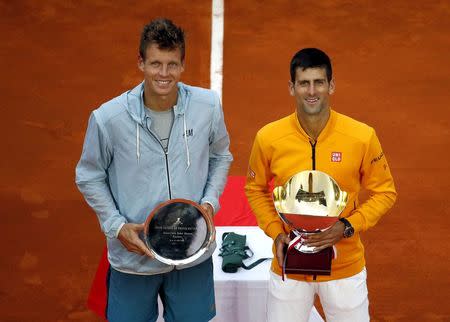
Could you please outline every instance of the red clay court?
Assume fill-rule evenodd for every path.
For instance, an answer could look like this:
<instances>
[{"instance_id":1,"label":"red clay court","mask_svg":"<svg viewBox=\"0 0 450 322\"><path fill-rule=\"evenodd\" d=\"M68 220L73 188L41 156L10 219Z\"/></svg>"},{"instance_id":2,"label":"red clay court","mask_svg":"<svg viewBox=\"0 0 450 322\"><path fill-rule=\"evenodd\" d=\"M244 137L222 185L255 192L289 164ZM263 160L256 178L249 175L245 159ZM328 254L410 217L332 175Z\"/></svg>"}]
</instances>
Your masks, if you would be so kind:
<instances>
[{"instance_id":1,"label":"red clay court","mask_svg":"<svg viewBox=\"0 0 450 322\"><path fill-rule=\"evenodd\" d=\"M342 0L308 1L226 1L224 18L223 105L235 160L229 175L244 176L254 135L262 125L293 112L295 105L288 93L289 60L297 50L304 47L319 47L332 57L337 90L332 99L334 109L369 124L376 129L391 167L399 194L397 203L375 228L363 234L366 249L370 306L372 321L450 321L450 307L447 303L450 292L449 232L450 214L448 199L450 192L450 110L447 106L450 90L450 3L446 1L374 1L354 2ZM2 112L1 133L3 145L0 167L2 181L0 191L3 252L0 261L0 321L101 321L86 306L87 296L104 247L104 239L95 216L82 199L74 183L74 169L79 157L90 110L142 81L136 65L139 36L142 26L153 18L165 15L187 31L186 69L182 81L194 85L210 87L211 1L186 2L177 0L112 2L102 1L0 1L1 28L0 33Z\"/></svg>"}]
</instances>

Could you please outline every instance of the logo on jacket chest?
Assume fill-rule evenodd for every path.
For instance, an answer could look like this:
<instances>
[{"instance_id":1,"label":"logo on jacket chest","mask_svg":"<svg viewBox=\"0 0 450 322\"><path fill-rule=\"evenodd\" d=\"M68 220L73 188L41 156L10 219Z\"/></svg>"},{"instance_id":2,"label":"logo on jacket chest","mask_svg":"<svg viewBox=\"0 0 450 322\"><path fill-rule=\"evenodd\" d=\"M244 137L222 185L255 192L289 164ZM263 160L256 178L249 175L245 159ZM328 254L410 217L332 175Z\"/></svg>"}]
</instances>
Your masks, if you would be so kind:
<instances>
[{"instance_id":1,"label":"logo on jacket chest","mask_svg":"<svg viewBox=\"0 0 450 322\"><path fill-rule=\"evenodd\" d=\"M342 160L342 152L331 152L331 162L341 162Z\"/></svg>"},{"instance_id":2,"label":"logo on jacket chest","mask_svg":"<svg viewBox=\"0 0 450 322\"><path fill-rule=\"evenodd\" d=\"M186 133L183 133L183 137L186 137L184 136L188 137L193 136L193 129L191 128L192 129L188 129L184 132Z\"/></svg>"}]
</instances>

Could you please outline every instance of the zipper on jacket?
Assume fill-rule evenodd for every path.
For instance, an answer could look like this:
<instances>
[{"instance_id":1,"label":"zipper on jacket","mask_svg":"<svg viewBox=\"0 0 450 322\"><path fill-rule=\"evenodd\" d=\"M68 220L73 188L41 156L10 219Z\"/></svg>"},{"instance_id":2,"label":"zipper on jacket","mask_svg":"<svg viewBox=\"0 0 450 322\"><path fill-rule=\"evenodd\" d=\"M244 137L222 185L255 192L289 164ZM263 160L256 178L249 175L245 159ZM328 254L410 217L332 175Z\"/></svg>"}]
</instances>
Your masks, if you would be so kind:
<instances>
[{"instance_id":1,"label":"zipper on jacket","mask_svg":"<svg viewBox=\"0 0 450 322\"><path fill-rule=\"evenodd\" d=\"M163 151L165 156L166 170L168 187L169 199L170 201L172 198L171 187L170 180L170 176L168 160L168 150L170 137L170 133L169 135L169 138L167 144L167 152L164 148L157 136L148 128L147 124L146 123L146 127L149 132L158 143L161 147ZM170 132L173 130L171 128L171 130Z\"/></svg>"},{"instance_id":2,"label":"zipper on jacket","mask_svg":"<svg viewBox=\"0 0 450 322\"><path fill-rule=\"evenodd\" d=\"M166 152L165 150L166 169L167 173L168 188L169 196L169 200L172 199L171 188L169 172L168 155L168 147Z\"/></svg>"},{"instance_id":3,"label":"zipper on jacket","mask_svg":"<svg viewBox=\"0 0 450 322\"><path fill-rule=\"evenodd\" d=\"M315 170L316 168L316 148L315 150L317 142L318 141L314 141L314 144L313 141L309 141L312 148L312 170Z\"/></svg>"}]
</instances>

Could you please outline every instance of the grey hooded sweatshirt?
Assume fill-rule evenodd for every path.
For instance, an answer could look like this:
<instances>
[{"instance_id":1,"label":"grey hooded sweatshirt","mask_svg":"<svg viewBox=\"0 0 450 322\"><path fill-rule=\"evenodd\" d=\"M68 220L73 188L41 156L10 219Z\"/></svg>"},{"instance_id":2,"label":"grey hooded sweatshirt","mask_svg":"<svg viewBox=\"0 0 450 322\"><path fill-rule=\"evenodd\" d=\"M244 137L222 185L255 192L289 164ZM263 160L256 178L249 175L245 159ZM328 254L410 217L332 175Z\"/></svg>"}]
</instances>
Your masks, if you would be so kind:
<instances>
[{"instance_id":1,"label":"grey hooded sweatshirt","mask_svg":"<svg viewBox=\"0 0 450 322\"><path fill-rule=\"evenodd\" d=\"M174 267L149 258L127 251L116 237L124 223L143 223L154 208L161 203L170 199L181 198L187 199L200 203L209 202L217 212L219 208L219 198L224 188L232 158L229 148L229 137L225 126L222 108L217 94L210 90L190 86L178 82L178 100L174 110L174 119L166 154L156 135L150 131L151 118L145 113L143 101L143 83L102 105L91 114L80 160L76 168L76 184L87 202L97 214L101 228L107 237L108 258L112 267L122 272L138 274L156 274L171 271ZM196 262L202 261L211 256L216 244Z\"/></svg>"}]
</instances>

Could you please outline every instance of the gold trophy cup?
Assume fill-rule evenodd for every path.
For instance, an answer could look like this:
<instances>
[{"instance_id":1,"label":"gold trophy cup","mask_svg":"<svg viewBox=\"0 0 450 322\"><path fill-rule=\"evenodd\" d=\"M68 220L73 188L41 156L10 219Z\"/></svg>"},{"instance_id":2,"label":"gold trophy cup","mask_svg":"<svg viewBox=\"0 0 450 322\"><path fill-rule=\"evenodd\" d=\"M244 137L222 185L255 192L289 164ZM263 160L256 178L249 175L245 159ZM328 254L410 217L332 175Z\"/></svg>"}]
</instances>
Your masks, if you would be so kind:
<instances>
[{"instance_id":1,"label":"gold trophy cup","mask_svg":"<svg viewBox=\"0 0 450 322\"><path fill-rule=\"evenodd\" d=\"M273 191L273 199L276 210L281 218L291 229L291 239L296 239L299 241L293 246L294 250L288 249L286 256L285 263L295 265L304 265L308 266L308 262L311 262L312 268L299 268L298 273L306 273L311 272L317 275L329 275L330 271L332 254L333 252L331 247L325 250L319 251L312 247L303 244L301 238L304 236L317 233L330 227L337 221L339 216L346 206L348 198L348 194L340 188L334 179L324 172L313 170L309 170L299 172L293 176L282 186L275 187ZM324 261L326 268L314 269L315 265L315 260L321 262L322 254L326 254ZM298 260L287 257L291 256L298 256L303 254L308 255ZM293 267L292 273L297 273L297 268ZM285 272L289 273L289 266Z\"/></svg>"}]
</instances>

